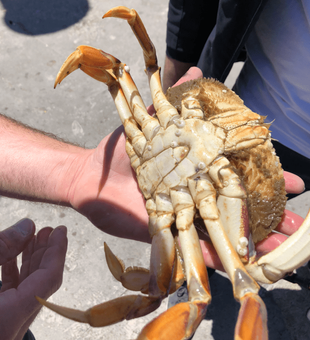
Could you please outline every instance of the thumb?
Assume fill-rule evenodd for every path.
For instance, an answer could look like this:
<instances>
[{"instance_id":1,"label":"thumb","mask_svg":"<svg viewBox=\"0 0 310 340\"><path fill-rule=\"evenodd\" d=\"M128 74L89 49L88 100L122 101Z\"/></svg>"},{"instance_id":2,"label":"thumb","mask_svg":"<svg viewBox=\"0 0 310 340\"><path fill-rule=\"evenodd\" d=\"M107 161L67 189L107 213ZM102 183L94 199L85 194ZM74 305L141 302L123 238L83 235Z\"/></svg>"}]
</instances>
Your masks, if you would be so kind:
<instances>
[{"instance_id":1,"label":"thumb","mask_svg":"<svg viewBox=\"0 0 310 340\"><path fill-rule=\"evenodd\" d=\"M195 79L202 78L203 76L203 74L201 70L197 67L192 67L172 86L174 87L179 85L185 82Z\"/></svg>"},{"instance_id":2,"label":"thumb","mask_svg":"<svg viewBox=\"0 0 310 340\"><path fill-rule=\"evenodd\" d=\"M0 265L2 265L14 258L22 252L32 238L35 232L35 225L33 221L26 218L21 220L12 226L0 232Z\"/></svg>"}]
</instances>

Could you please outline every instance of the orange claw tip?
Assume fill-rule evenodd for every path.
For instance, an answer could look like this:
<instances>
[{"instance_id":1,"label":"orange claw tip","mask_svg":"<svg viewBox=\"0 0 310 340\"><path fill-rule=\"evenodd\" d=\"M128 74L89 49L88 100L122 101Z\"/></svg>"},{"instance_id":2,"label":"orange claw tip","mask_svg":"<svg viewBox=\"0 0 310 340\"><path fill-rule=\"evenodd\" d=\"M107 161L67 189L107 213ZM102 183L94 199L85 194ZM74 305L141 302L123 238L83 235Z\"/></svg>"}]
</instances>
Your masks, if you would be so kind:
<instances>
[{"instance_id":1,"label":"orange claw tip","mask_svg":"<svg viewBox=\"0 0 310 340\"><path fill-rule=\"evenodd\" d=\"M189 338L195 331L204 317L207 309L207 303L194 301L196 302L190 302L180 303L172 307L145 326L137 339L138 340L155 340L159 339L166 340L181 340Z\"/></svg>"},{"instance_id":2,"label":"orange claw tip","mask_svg":"<svg viewBox=\"0 0 310 340\"><path fill-rule=\"evenodd\" d=\"M111 9L107 12L106 12L102 18L112 17L124 19L129 20L134 19L136 15L136 11L132 9L130 9L124 6L118 6Z\"/></svg>"},{"instance_id":3,"label":"orange claw tip","mask_svg":"<svg viewBox=\"0 0 310 340\"><path fill-rule=\"evenodd\" d=\"M72 72L80 67L81 63L82 55L80 48L83 46L79 46L73 53L72 52L66 60L61 67L60 71L58 73L55 81L54 88L56 88L57 84L60 84L63 79Z\"/></svg>"},{"instance_id":4,"label":"orange claw tip","mask_svg":"<svg viewBox=\"0 0 310 340\"><path fill-rule=\"evenodd\" d=\"M71 73L77 69L85 66L87 74L87 69L93 68L95 70L104 70L113 68L121 63L118 59L113 56L98 49L85 45L81 45L72 53L71 53L62 66L58 73L55 81L54 88L56 88L57 84L60 84L63 79ZM95 73L95 71L93 72L90 71L89 73Z\"/></svg>"},{"instance_id":5,"label":"orange claw tip","mask_svg":"<svg viewBox=\"0 0 310 340\"><path fill-rule=\"evenodd\" d=\"M37 296L36 297L37 301L46 307L55 312L65 317L78 322L84 323L88 323L88 320L85 312L73 309L60 306L51 303Z\"/></svg>"},{"instance_id":6,"label":"orange claw tip","mask_svg":"<svg viewBox=\"0 0 310 340\"><path fill-rule=\"evenodd\" d=\"M149 323L144 327L137 340L151 340L160 339L171 340L169 339L180 340L185 338L187 325L190 317L190 305L187 303L181 303L169 309L165 312Z\"/></svg>"},{"instance_id":7,"label":"orange claw tip","mask_svg":"<svg viewBox=\"0 0 310 340\"><path fill-rule=\"evenodd\" d=\"M241 307L239 313L237 324L235 330L235 340L268 340L267 315L266 307L264 303L259 296L250 293L245 295L240 301L241 303Z\"/></svg>"}]
</instances>

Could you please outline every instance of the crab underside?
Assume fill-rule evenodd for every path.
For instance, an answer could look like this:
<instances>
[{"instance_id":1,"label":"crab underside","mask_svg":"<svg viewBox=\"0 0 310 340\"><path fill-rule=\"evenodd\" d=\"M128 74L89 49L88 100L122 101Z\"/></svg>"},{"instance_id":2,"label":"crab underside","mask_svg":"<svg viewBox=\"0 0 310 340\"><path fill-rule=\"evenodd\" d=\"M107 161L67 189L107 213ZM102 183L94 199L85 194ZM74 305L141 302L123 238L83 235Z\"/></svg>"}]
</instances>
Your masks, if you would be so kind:
<instances>
[{"instance_id":1,"label":"crab underside","mask_svg":"<svg viewBox=\"0 0 310 340\"><path fill-rule=\"evenodd\" d=\"M282 167L272 147L269 125L263 122L265 118L249 110L237 95L222 84L212 79L194 80L168 90L165 96L162 90L155 49L137 12L121 6L108 11L103 17L119 17L128 21L143 50L146 68L156 115L150 116L131 77L127 66L114 57L100 50L87 46L81 46L67 58L57 76L55 86L73 71L79 68L87 74L107 85L117 108L127 136L126 150L136 173L139 186L146 200L152 244L150 270L136 267L125 268L123 264L105 244L105 249L108 265L115 278L127 288L144 294L126 296L95 306L84 312L57 306L38 298L41 303L60 314L74 320L99 327L145 315L156 309L163 299L180 287L186 278L190 301L172 307L144 327L137 339L186 339L192 335L204 317L211 298L209 283L195 224L203 224L232 283L235 298L241 305L235 332L235 339L268 339L266 307L258 294L259 283L272 283L297 268L310 258L310 253L307 249L310 243L310 218L309 214L300 229L273 251L260 258L256 258L255 243L265 238L280 222L286 202Z\"/></svg>"}]
</instances>

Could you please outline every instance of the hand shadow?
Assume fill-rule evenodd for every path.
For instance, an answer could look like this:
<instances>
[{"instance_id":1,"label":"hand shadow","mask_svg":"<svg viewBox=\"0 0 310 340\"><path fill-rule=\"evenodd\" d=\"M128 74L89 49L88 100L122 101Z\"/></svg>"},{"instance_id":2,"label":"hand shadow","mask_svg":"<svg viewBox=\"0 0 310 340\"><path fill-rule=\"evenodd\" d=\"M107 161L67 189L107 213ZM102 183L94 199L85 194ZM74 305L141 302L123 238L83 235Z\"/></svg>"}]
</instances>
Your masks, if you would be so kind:
<instances>
[{"instance_id":1,"label":"hand shadow","mask_svg":"<svg viewBox=\"0 0 310 340\"><path fill-rule=\"evenodd\" d=\"M4 21L10 29L19 33L29 35L37 35L55 32L66 28L74 24L83 18L89 10L89 5L87 0L51 0L47 1L37 0L28 1L22 0L1 0L5 11Z\"/></svg>"}]
</instances>

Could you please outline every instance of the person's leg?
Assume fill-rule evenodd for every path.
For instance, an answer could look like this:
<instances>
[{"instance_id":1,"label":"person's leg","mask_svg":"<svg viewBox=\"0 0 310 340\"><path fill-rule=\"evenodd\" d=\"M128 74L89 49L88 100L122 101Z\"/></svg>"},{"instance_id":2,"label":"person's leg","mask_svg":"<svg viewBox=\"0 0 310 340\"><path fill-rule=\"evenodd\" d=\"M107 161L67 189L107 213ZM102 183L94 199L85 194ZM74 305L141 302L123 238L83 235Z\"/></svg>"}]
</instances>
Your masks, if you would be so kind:
<instances>
[{"instance_id":1,"label":"person's leg","mask_svg":"<svg viewBox=\"0 0 310 340\"><path fill-rule=\"evenodd\" d=\"M31 331L30 330L29 328L28 330L24 336L22 340L35 340L35 338Z\"/></svg>"}]
</instances>

